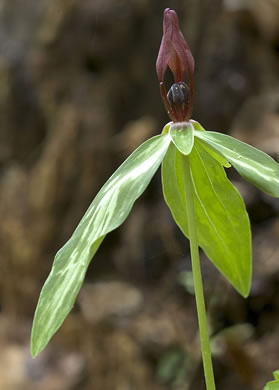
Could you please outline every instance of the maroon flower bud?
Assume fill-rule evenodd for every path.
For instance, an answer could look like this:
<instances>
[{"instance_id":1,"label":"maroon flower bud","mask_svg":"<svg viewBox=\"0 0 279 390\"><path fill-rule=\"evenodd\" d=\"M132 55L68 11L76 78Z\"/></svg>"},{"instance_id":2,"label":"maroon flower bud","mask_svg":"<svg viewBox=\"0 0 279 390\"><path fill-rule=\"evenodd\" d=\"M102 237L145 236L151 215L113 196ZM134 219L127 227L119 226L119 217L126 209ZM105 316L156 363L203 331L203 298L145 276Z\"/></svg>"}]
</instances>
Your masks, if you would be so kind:
<instances>
[{"instance_id":1,"label":"maroon flower bud","mask_svg":"<svg viewBox=\"0 0 279 390\"><path fill-rule=\"evenodd\" d=\"M163 31L163 35L159 52L156 64L156 69L160 85L160 90L163 101L168 114L173 121L176 122L188 121L190 119L192 112L193 97L194 89L194 61L190 49L187 44L179 27L179 22L176 12L168 8L164 10ZM167 94L166 91L164 81L164 76L168 66L169 67L174 77L175 85L174 83ZM185 80L185 72L187 77L187 83Z\"/></svg>"}]
</instances>

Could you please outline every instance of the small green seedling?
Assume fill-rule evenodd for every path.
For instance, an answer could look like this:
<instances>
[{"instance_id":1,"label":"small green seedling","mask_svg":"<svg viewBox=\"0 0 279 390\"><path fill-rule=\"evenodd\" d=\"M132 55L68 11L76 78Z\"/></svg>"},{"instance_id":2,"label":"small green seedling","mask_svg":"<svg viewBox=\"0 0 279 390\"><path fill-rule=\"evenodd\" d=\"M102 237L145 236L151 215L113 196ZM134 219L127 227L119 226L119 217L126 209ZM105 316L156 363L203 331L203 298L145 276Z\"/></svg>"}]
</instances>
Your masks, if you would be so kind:
<instances>
[{"instance_id":1,"label":"small green seedling","mask_svg":"<svg viewBox=\"0 0 279 390\"><path fill-rule=\"evenodd\" d=\"M87 268L106 235L124 222L131 210L134 203L144 191L161 164L163 195L176 223L190 242L191 257L203 361L207 390L215 390L199 257L199 246L216 267L243 297L248 297L251 283L251 238L250 225L244 202L238 191L227 178L224 168L234 167L240 175L271 196L279 197L279 164L262 151L221 133L205 131L198 122L191 119L194 89L194 60L190 50L180 30L177 16L174 10L166 9L164 13L163 36L157 60L156 67L163 102L172 121L165 126L161 134L148 139L134 151L102 187L69 240L56 254L51 272L46 281L41 292L34 319L31 340L31 351L34 358L42 351L59 328L72 308L84 280ZM168 66L172 72L175 82L166 94L164 76Z\"/></svg>"}]
</instances>

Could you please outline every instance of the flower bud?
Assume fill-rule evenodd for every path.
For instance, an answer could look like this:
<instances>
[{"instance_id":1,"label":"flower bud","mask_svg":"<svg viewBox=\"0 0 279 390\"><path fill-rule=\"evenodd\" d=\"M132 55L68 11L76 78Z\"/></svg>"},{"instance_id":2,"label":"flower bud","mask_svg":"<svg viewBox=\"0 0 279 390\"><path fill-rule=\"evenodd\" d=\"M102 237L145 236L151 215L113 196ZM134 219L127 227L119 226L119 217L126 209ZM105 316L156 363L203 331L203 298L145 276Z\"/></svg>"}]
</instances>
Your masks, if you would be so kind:
<instances>
[{"instance_id":1,"label":"flower bud","mask_svg":"<svg viewBox=\"0 0 279 390\"><path fill-rule=\"evenodd\" d=\"M175 122L187 121L190 119L192 112L194 89L194 61L190 49L185 40L180 29L177 15L175 11L168 8L164 12L163 31L163 35L157 59L156 66L157 73L160 84L160 90L164 105L171 119ZM164 77L168 66L173 75L175 83L166 94ZM185 73L187 77L185 80Z\"/></svg>"}]
</instances>

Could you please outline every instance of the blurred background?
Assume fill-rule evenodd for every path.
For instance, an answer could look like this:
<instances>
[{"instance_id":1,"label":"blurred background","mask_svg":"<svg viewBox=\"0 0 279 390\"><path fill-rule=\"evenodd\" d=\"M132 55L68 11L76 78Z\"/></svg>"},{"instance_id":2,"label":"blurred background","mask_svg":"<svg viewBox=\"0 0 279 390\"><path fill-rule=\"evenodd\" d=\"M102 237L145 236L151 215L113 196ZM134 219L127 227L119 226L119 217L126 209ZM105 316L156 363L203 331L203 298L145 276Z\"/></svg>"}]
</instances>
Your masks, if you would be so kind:
<instances>
[{"instance_id":1,"label":"blurred background","mask_svg":"<svg viewBox=\"0 0 279 390\"><path fill-rule=\"evenodd\" d=\"M204 388L188 243L175 225L163 200L159 172L122 227L108 236L90 266L84 286L70 315L45 351L34 360L30 357L29 342L32 319L40 290L50 270L55 253L69 237L100 187L128 155L147 138L160 133L168 119L161 101L155 69L155 63L162 35L162 12L168 6L179 13L181 27L196 60L194 117L208 130L218 130L258 147L279 160L279 0L0 0L0 322L0 388L4 390L196 390ZM245 300L236 293L206 258L202 257L202 267L210 322L217 387L224 390L261 390L279 364L279 202L246 183L230 168L227 174L244 197L252 223L254 272L251 295Z\"/></svg>"}]
</instances>

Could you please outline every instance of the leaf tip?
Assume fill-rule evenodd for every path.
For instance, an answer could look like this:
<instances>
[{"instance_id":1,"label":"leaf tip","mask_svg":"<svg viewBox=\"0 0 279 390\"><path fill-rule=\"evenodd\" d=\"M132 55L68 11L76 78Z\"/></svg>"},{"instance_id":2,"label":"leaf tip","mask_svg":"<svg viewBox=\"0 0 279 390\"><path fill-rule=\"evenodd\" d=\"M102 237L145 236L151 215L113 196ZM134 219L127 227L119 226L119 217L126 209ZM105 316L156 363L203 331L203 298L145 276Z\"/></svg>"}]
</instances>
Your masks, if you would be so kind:
<instances>
[{"instance_id":1,"label":"leaf tip","mask_svg":"<svg viewBox=\"0 0 279 390\"><path fill-rule=\"evenodd\" d=\"M244 283L242 287L238 290L239 292L243 297L243 298L247 298L249 296L251 288L251 276L248 281Z\"/></svg>"},{"instance_id":2,"label":"leaf tip","mask_svg":"<svg viewBox=\"0 0 279 390\"><path fill-rule=\"evenodd\" d=\"M31 336L30 351L31 355L33 359L35 358L43 351L46 346L46 344L41 345L41 344L36 341L37 340L33 341Z\"/></svg>"},{"instance_id":3,"label":"leaf tip","mask_svg":"<svg viewBox=\"0 0 279 390\"><path fill-rule=\"evenodd\" d=\"M38 332L38 325L36 322L36 315L35 318L33 322L30 340L30 352L33 359L37 357L44 349L47 345L49 341L49 339L42 338L43 334L44 333Z\"/></svg>"},{"instance_id":4,"label":"leaf tip","mask_svg":"<svg viewBox=\"0 0 279 390\"><path fill-rule=\"evenodd\" d=\"M33 359L36 358L41 351L41 350L38 346L36 340L34 340L34 338L32 334L31 334L30 351L31 355ZM33 329L32 332L33 334Z\"/></svg>"},{"instance_id":5,"label":"leaf tip","mask_svg":"<svg viewBox=\"0 0 279 390\"><path fill-rule=\"evenodd\" d=\"M31 355L33 359L37 357L41 351L37 346L36 343L33 342L31 338L30 351Z\"/></svg>"},{"instance_id":6,"label":"leaf tip","mask_svg":"<svg viewBox=\"0 0 279 390\"><path fill-rule=\"evenodd\" d=\"M34 349L33 349L32 345L30 349L31 357L34 359L38 356L39 352L38 352Z\"/></svg>"}]
</instances>

